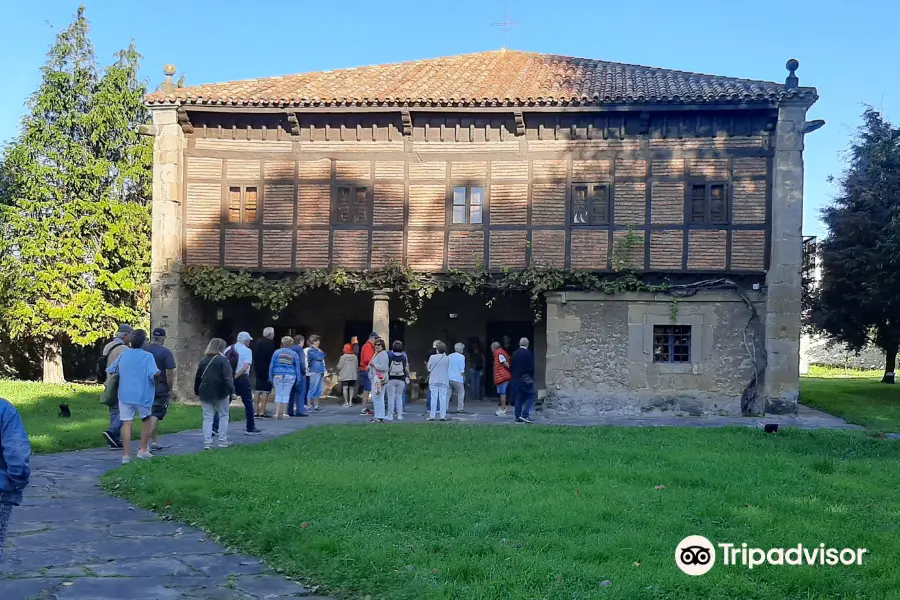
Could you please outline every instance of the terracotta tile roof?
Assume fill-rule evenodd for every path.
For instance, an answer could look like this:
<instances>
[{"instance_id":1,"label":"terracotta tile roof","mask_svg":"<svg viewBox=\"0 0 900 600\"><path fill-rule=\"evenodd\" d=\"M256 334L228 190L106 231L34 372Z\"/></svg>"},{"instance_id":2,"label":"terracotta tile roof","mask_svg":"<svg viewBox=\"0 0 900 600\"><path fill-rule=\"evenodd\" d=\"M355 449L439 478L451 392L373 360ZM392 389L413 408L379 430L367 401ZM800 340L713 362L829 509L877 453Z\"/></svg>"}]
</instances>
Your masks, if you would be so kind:
<instances>
[{"instance_id":1,"label":"terracotta tile roof","mask_svg":"<svg viewBox=\"0 0 900 600\"><path fill-rule=\"evenodd\" d=\"M584 105L626 103L690 103L776 101L789 97L817 98L815 88L786 88L783 84L708 75L565 56L506 50L445 57L418 61L186 87L170 93L156 92L147 97L148 104L181 103L200 105L276 106L407 105L475 106Z\"/></svg>"}]
</instances>

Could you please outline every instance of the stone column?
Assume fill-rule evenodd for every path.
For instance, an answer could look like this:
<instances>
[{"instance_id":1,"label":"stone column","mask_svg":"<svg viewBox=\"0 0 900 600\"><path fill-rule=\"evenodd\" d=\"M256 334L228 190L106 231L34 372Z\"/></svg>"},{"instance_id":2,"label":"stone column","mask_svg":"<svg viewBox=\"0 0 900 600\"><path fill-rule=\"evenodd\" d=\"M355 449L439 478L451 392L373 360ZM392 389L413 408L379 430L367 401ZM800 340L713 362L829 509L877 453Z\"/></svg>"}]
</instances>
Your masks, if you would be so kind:
<instances>
[{"instance_id":1,"label":"stone column","mask_svg":"<svg viewBox=\"0 0 900 600\"><path fill-rule=\"evenodd\" d=\"M390 344L389 335L390 315L389 308L390 290L378 290L373 293L373 331L377 333L385 342L387 348Z\"/></svg>"},{"instance_id":2,"label":"stone column","mask_svg":"<svg viewBox=\"0 0 900 600\"><path fill-rule=\"evenodd\" d=\"M152 132L154 136L152 193L151 318L152 328L163 327L167 330L167 346L172 349L176 360L176 374L173 390L175 399L193 397L193 375L206 343L199 304L181 284L180 262L183 248L182 229L184 191L183 180L185 138L177 119L175 106L152 108Z\"/></svg>"},{"instance_id":3,"label":"stone column","mask_svg":"<svg viewBox=\"0 0 900 600\"><path fill-rule=\"evenodd\" d=\"M766 364L763 388L766 412L780 414L796 412L799 394L800 347L801 325L801 294L803 191L803 132L809 103L784 102L779 106L773 158L771 217L772 223L769 269L766 278L767 293L765 315L765 334Z\"/></svg>"}]
</instances>

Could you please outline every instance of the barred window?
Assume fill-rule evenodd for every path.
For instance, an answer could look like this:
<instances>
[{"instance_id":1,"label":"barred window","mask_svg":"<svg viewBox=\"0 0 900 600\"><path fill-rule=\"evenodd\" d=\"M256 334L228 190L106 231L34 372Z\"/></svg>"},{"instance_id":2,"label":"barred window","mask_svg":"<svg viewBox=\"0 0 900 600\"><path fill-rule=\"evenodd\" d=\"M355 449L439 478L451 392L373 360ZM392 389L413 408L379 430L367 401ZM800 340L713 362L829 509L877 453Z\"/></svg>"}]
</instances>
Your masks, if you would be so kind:
<instances>
[{"instance_id":1,"label":"barred window","mask_svg":"<svg viewBox=\"0 0 900 600\"><path fill-rule=\"evenodd\" d=\"M691 325L653 325L653 362L668 363L689 363L691 359Z\"/></svg>"}]
</instances>

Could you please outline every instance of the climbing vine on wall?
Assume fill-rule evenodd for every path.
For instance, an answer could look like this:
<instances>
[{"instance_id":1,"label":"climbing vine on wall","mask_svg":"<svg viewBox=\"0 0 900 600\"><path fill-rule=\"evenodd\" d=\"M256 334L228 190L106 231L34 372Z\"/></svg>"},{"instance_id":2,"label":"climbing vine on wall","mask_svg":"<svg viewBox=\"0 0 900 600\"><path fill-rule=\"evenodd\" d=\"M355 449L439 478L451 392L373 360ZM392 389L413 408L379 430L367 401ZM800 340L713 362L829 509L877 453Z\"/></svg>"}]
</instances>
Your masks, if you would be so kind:
<instances>
[{"instance_id":1,"label":"climbing vine on wall","mask_svg":"<svg viewBox=\"0 0 900 600\"><path fill-rule=\"evenodd\" d=\"M404 266L394 264L378 269L358 271L335 270L308 270L289 277L272 278L244 271L237 272L218 267L184 267L183 283L197 296L213 303L234 299L250 301L255 308L269 310L276 316L294 300L310 290L324 288L337 293L368 292L385 289L403 301L406 312L404 319L407 323L414 323L425 301L438 292L455 288L474 296L486 291L489 305L497 295L514 292L528 292L536 321L541 320L544 293L560 290L574 289L612 294L634 291L665 292L672 287L667 284L648 284L632 273L613 275L537 266L519 270L506 270L500 273L489 273L482 265L472 271L452 270L441 276L416 271Z\"/></svg>"}]
</instances>

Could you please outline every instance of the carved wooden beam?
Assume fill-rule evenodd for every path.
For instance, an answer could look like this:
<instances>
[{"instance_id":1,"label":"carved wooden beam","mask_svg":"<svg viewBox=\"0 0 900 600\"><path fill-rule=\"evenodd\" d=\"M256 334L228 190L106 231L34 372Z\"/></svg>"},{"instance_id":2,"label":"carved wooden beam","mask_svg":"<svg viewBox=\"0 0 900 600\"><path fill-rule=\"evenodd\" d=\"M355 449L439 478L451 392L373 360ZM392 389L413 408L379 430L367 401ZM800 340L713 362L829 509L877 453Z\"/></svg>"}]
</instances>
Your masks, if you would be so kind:
<instances>
[{"instance_id":1,"label":"carved wooden beam","mask_svg":"<svg viewBox=\"0 0 900 600\"><path fill-rule=\"evenodd\" d=\"M296 136L300 136L300 126L298 117L296 112L287 112L287 120L290 127L290 131L291 135Z\"/></svg>"},{"instance_id":2,"label":"carved wooden beam","mask_svg":"<svg viewBox=\"0 0 900 600\"><path fill-rule=\"evenodd\" d=\"M515 111L514 116L516 127L516 136L524 136L526 131L525 127L524 118L522 111Z\"/></svg>"},{"instance_id":3,"label":"carved wooden beam","mask_svg":"<svg viewBox=\"0 0 900 600\"><path fill-rule=\"evenodd\" d=\"M177 120L182 129L183 132L187 134L192 134L194 130L188 114L184 107L179 107L176 112L177 116Z\"/></svg>"},{"instance_id":4,"label":"carved wooden beam","mask_svg":"<svg viewBox=\"0 0 900 600\"><path fill-rule=\"evenodd\" d=\"M401 115L403 130L403 137L411 137L413 130L412 120L410 112L408 108L401 108Z\"/></svg>"}]
</instances>

